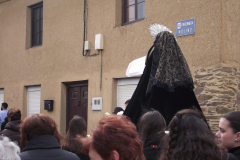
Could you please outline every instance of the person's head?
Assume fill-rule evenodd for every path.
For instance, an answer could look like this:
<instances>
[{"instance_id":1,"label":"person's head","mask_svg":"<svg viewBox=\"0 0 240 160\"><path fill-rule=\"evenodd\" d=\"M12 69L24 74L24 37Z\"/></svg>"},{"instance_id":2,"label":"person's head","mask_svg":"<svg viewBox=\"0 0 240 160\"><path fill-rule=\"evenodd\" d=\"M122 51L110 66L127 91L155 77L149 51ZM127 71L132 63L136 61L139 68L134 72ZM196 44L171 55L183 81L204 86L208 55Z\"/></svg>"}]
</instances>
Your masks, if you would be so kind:
<instances>
[{"instance_id":1,"label":"person's head","mask_svg":"<svg viewBox=\"0 0 240 160\"><path fill-rule=\"evenodd\" d=\"M87 133L87 129L86 122L82 117L75 115L69 123L69 127L67 133L67 137L70 138L76 138L77 136L78 135L82 137L86 137Z\"/></svg>"},{"instance_id":2,"label":"person's head","mask_svg":"<svg viewBox=\"0 0 240 160\"><path fill-rule=\"evenodd\" d=\"M161 160L168 160L172 159L179 160L186 159L184 160L203 159L223 159L219 148L215 143L214 139L214 135L209 128L204 116L201 112L189 109L185 109L178 112L172 119L169 125L169 134L165 137L166 143L166 148L165 146L166 151L162 155Z\"/></svg>"},{"instance_id":3,"label":"person's head","mask_svg":"<svg viewBox=\"0 0 240 160\"><path fill-rule=\"evenodd\" d=\"M125 107L127 107L129 102L130 102L131 99L128 99L125 103Z\"/></svg>"},{"instance_id":4,"label":"person's head","mask_svg":"<svg viewBox=\"0 0 240 160\"><path fill-rule=\"evenodd\" d=\"M20 160L20 156L19 158L18 153L20 153L20 149L17 144L11 141L10 141L8 137L0 136L0 159L3 160Z\"/></svg>"},{"instance_id":5,"label":"person's head","mask_svg":"<svg viewBox=\"0 0 240 160\"><path fill-rule=\"evenodd\" d=\"M11 109L9 110L7 116L8 114L8 121L22 120L21 119L21 111L18 109Z\"/></svg>"},{"instance_id":6,"label":"person's head","mask_svg":"<svg viewBox=\"0 0 240 160\"><path fill-rule=\"evenodd\" d=\"M116 107L114 110L113 114L116 114L121 111L125 111L120 107Z\"/></svg>"},{"instance_id":7,"label":"person's head","mask_svg":"<svg viewBox=\"0 0 240 160\"><path fill-rule=\"evenodd\" d=\"M236 111L227 113L225 115L224 114L220 120L219 125L219 130L216 134L216 136L220 143L220 146L225 148L228 150L229 150L236 147L240 146L240 111Z\"/></svg>"},{"instance_id":8,"label":"person's head","mask_svg":"<svg viewBox=\"0 0 240 160\"><path fill-rule=\"evenodd\" d=\"M38 114L34 114L26 118L21 125L20 129L21 133L21 144L22 144L24 148L28 142L29 141L33 138L38 136L45 135L52 135L56 137L59 143L60 143L61 137L57 129L57 125L55 121L50 117L44 114L40 114L42 113Z\"/></svg>"},{"instance_id":9,"label":"person's head","mask_svg":"<svg viewBox=\"0 0 240 160\"><path fill-rule=\"evenodd\" d=\"M146 141L150 136L151 136L157 133L157 132L165 130L166 126L166 123L164 117L158 111L154 110L146 112L142 117L141 116L139 127L139 131L141 139L144 145Z\"/></svg>"},{"instance_id":10,"label":"person's head","mask_svg":"<svg viewBox=\"0 0 240 160\"><path fill-rule=\"evenodd\" d=\"M7 110L8 106L9 105L5 102L3 102L1 108L3 110Z\"/></svg>"},{"instance_id":11,"label":"person's head","mask_svg":"<svg viewBox=\"0 0 240 160\"><path fill-rule=\"evenodd\" d=\"M91 136L85 144L84 146L84 150L89 153L89 155L90 159L99 160L130 160L128 159L135 160L145 160L143 153L143 149L141 141L137 133L135 125L125 116L111 115L110 116L106 116L101 119L98 126L93 130Z\"/></svg>"},{"instance_id":12,"label":"person's head","mask_svg":"<svg viewBox=\"0 0 240 160\"><path fill-rule=\"evenodd\" d=\"M72 119L69 124L69 128L68 129L66 138L64 143L62 147L62 149L78 154L81 154L82 143L79 143L81 142L77 140L77 137L86 137L87 135L87 130L86 121L82 117L75 115Z\"/></svg>"}]
</instances>

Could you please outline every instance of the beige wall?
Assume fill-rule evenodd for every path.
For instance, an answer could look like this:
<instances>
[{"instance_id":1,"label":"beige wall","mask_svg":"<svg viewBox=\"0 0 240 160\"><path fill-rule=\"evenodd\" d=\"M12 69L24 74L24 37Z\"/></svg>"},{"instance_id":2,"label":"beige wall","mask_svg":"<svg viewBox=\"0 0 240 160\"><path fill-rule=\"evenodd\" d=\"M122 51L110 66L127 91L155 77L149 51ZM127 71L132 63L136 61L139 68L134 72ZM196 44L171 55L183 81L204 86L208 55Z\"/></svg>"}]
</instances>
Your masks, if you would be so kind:
<instances>
[{"instance_id":1,"label":"beige wall","mask_svg":"<svg viewBox=\"0 0 240 160\"><path fill-rule=\"evenodd\" d=\"M192 18L196 18L196 34L177 38L180 46L190 67L192 73L202 68L212 68L221 66L223 62L232 65L238 65L240 59L238 42L240 41L238 28L239 24L239 9L240 2L236 0L229 1L225 0L203 0L199 1L195 0L175 0L170 2L166 0L161 1L155 0L147 0L145 4L145 19L141 21L124 26L121 26L121 0L87 0L87 40L91 42L91 46L90 55L98 52L94 49L95 35L99 33L104 34L104 49L102 53L102 88L100 91L100 56L82 57L83 21L83 0L43 0L43 43L41 47L29 48L29 13L28 6L41 2L38 0L11 0L0 4L0 58L0 88L4 88L4 100L9 103L10 107L22 108L25 118L26 114L26 86L35 85L41 85L41 112L45 113L54 118L60 127L60 131L64 134L66 122L65 112L66 106L66 87L63 82L88 80L89 89L88 112L88 134L96 126L100 118L107 112L111 112L112 106L116 106L116 81L113 77L125 77L125 73L128 65L132 60L146 55L154 40L149 33L148 28L151 23L159 23L169 26L175 33L176 22L182 20ZM91 111L91 98L99 96L103 97L103 111ZM50 112L43 110L43 99L54 99L54 110Z\"/></svg>"},{"instance_id":2,"label":"beige wall","mask_svg":"<svg viewBox=\"0 0 240 160\"><path fill-rule=\"evenodd\" d=\"M240 59L240 53L239 55L240 47L240 40L239 36L240 36L239 26L240 18L239 16L240 12L239 7L240 9L240 1L234 0L232 1L222 0L222 46L221 57L221 61L227 64L232 63L230 64L234 63L234 67L235 66L239 65Z\"/></svg>"}]
</instances>

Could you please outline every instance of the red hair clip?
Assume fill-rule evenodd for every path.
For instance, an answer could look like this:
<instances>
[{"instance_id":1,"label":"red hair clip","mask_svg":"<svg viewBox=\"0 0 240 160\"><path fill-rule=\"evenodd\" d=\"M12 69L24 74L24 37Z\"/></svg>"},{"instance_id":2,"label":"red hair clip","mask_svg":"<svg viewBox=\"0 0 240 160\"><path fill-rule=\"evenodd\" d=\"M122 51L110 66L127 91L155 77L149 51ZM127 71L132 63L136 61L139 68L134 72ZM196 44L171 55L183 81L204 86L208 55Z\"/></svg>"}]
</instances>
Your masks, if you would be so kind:
<instances>
[{"instance_id":1,"label":"red hair clip","mask_svg":"<svg viewBox=\"0 0 240 160\"><path fill-rule=\"evenodd\" d=\"M156 148L158 146L155 145L151 145L152 148Z\"/></svg>"}]
</instances>

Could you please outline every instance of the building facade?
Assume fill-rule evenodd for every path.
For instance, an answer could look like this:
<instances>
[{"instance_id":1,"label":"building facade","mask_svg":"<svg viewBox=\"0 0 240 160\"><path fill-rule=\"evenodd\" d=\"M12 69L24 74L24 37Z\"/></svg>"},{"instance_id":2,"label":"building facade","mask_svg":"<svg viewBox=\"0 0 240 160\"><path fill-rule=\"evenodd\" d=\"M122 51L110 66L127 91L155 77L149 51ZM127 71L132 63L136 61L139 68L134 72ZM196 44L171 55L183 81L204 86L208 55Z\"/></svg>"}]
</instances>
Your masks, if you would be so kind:
<instances>
[{"instance_id":1,"label":"building facade","mask_svg":"<svg viewBox=\"0 0 240 160\"><path fill-rule=\"evenodd\" d=\"M139 77L127 78L125 73L129 63L135 59L145 56L155 40L150 35L148 30L149 24L158 23L166 25L175 33L176 29L176 22L192 18L196 19L195 34L176 38L188 63L194 79L195 93L203 111L209 121L213 131L216 131L220 116L226 112L240 110L240 70L239 66L240 58L240 35L238 27L240 23L240 1L236 0L229 1L225 0L175 0L170 2L165 0L63 0L0 0L0 100L7 102L10 108L20 108L24 118L33 113L44 113L52 117L57 123L62 134L66 133L67 124L73 115L77 114L82 116L87 120L88 134L96 126L100 118L107 112L111 113L116 106L124 107L124 103L130 96L137 84ZM95 50L96 33L103 35L103 49ZM84 41L88 41L90 50L83 51ZM53 110L45 110L52 106L48 102L44 105L45 100L53 100ZM102 107L98 106L102 103Z\"/></svg>"}]
</instances>

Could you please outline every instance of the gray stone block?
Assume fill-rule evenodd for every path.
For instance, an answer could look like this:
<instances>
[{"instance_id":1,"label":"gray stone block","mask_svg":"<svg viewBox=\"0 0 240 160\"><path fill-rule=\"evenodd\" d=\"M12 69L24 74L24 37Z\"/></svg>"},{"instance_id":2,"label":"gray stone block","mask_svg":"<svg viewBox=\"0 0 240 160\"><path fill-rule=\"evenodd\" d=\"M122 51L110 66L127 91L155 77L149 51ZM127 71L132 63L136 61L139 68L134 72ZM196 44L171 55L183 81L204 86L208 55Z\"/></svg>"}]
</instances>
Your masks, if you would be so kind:
<instances>
[{"instance_id":1,"label":"gray stone block","mask_svg":"<svg viewBox=\"0 0 240 160\"><path fill-rule=\"evenodd\" d=\"M228 67L222 67L222 72L232 73L232 68Z\"/></svg>"},{"instance_id":2,"label":"gray stone block","mask_svg":"<svg viewBox=\"0 0 240 160\"><path fill-rule=\"evenodd\" d=\"M203 78L208 76L212 76L214 74L202 74L200 75L195 75L195 78Z\"/></svg>"},{"instance_id":3,"label":"gray stone block","mask_svg":"<svg viewBox=\"0 0 240 160\"><path fill-rule=\"evenodd\" d=\"M202 87L198 87L194 89L194 91L195 95L199 95L201 93L203 93L201 92L205 89Z\"/></svg>"},{"instance_id":4,"label":"gray stone block","mask_svg":"<svg viewBox=\"0 0 240 160\"><path fill-rule=\"evenodd\" d=\"M216 106L216 112L219 114L224 114L229 112L230 110L229 109L222 106L218 106L217 108Z\"/></svg>"},{"instance_id":5,"label":"gray stone block","mask_svg":"<svg viewBox=\"0 0 240 160\"><path fill-rule=\"evenodd\" d=\"M214 97L211 95L201 94L197 96L197 98L199 102L200 103L201 103Z\"/></svg>"}]
</instances>

